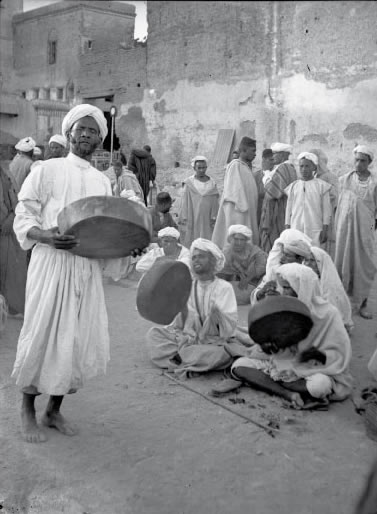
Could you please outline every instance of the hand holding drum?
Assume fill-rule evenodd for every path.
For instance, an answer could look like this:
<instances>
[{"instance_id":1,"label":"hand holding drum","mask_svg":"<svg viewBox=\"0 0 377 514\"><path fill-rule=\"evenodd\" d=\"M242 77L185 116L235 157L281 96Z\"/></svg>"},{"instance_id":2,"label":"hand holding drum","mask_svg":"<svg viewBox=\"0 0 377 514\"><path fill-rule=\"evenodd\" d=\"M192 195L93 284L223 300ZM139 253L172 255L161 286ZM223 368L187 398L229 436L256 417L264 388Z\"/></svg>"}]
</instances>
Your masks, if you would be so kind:
<instances>
[{"instance_id":1,"label":"hand holding drum","mask_svg":"<svg viewBox=\"0 0 377 514\"><path fill-rule=\"evenodd\" d=\"M152 221L150 213L145 206L127 199L107 196L94 196L81 199L66 206L58 215L58 225L60 234L56 241L61 249L66 249L77 255L89 258L101 259L126 257L130 255L135 256L140 255L150 242L152 231Z\"/></svg>"}]
</instances>

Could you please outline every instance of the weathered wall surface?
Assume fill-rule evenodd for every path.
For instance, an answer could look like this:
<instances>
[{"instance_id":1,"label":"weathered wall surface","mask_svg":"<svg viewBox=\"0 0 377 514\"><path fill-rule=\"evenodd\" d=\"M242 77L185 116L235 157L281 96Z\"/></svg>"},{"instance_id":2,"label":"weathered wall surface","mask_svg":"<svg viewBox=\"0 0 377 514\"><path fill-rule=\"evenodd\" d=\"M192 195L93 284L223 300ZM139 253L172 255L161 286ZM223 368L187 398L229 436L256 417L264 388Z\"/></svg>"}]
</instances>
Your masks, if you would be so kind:
<instances>
[{"instance_id":1,"label":"weathered wall surface","mask_svg":"<svg viewBox=\"0 0 377 514\"><path fill-rule=\"evenodd\" d=\"M351 165L354 144L366 142L377 145L377 58L377 39L374 34L377 23L377 4L373 2L169 2L148 3L147 86L143 98L137 105L126 102L121 107L120 125L126 122L125 115L132 109L138 112L140 130L135 132L134 144L150 143L155 156L163 167L172 167L176 159L186 166L196 152L212 157L218 129L235 128L237 143L244 134L256 137L258 144L258 161L263 148L278 140L293 143L296 156L301 150L319 146L329 155L330 165L338 172ZM223 170L214 170L220 177Z\"/></svg>"}]
</instances>

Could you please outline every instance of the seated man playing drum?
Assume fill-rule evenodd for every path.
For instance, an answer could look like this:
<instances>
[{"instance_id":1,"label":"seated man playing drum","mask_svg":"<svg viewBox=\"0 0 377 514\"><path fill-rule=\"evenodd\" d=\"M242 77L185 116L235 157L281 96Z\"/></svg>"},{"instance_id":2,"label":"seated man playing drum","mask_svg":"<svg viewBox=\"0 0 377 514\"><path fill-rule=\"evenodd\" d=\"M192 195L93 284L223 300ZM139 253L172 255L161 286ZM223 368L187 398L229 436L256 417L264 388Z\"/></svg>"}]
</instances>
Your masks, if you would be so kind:
<instances>
[{"instance_id":1,"label":"seated man playing drum","mask_svg":"<svg viewBox=\"0 0 377 514\"><path fill-rule=\"evenodd\" d=\"M168 326L151 328L146 336L149 353L152 361L161 368L172 370L178 375L189 376L194 372L204 372L224 369L230 366L233 360L229 353L224 349L224 345L231 340L230 345L237 344L235 339L238 318L236 298L231 284L217 277L216 273L220 272L224 265L225 257L218 247L209 240L198 238L191 244L190 255L191 266L194 278L191 292L187 306Z\"/></svg>"},{"instance_id":2,"label":"seated man playing drum","mask_svg":"<svg viewBox=\"0 0 377 514\"><path fill-rule=\"evenodd\" d=\"M320 287L318 277L310 268L296 263L281 265L276 273L280 294L296 297L308 307L312 318L313 324L308 336L297 344L280 349L274 342L258 345L250 352L248 357L240 357L232 364L232 376L256 389L280 396L290 401L295 408L308 408L322 404L327 405L330 400L342 401L351 394L352 379L348 369L351 357L351 344L338 309L320 296Z\"/></svg>"}]
</instances>

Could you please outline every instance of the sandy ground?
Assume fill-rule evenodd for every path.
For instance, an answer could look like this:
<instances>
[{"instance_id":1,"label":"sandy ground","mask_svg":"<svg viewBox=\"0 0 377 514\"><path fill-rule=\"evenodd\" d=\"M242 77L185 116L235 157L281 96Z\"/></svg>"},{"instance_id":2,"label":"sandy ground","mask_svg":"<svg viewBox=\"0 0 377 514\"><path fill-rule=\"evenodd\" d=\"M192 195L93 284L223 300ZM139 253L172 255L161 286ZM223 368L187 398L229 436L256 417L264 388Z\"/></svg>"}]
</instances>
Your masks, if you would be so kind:
<instances>
[{"instance_id":1,"label":"sandy ground","mask_svg":"<svg viewBox=\"0 0 377 514\"><path fill-rule=\"evenodd\" d=\"M377 454L377 444L366 437L362 417L356 414L351 400L331 406L329 412L304 412L287 409L279 399L243 387L240 392L218 400L221 405L217 405L171 381L149 362L143 337L151 324L140 317L135 308L136 282L127 280L118 285L105 283L111 338L111 360L107 375L93 380L81 391L65 398L62 412L79 427L79 435L67 437L48 429L49 441L36 446L22 441L19 426L20 395L10 378L21 320L10 319L0 342L0 399L1 415L0 504L4 513L129 514L301 514L353 514L355 503L371 463ZM367 321L355 316L356 329L353 338L354 357L352 364L356 390L373 382L365 366L377 343L377 289L375 285L370 306L376 315L375 320ZM219 372L181 382L204 394L223 377ZM273 424L280 426L274 438L255 425L221 407L226 406L264 425ZM37 401L38 414L42 413L47 397L42 395ZM240 319L246 320L247 308L240 308Z\"/></svg>"}]
</instances>

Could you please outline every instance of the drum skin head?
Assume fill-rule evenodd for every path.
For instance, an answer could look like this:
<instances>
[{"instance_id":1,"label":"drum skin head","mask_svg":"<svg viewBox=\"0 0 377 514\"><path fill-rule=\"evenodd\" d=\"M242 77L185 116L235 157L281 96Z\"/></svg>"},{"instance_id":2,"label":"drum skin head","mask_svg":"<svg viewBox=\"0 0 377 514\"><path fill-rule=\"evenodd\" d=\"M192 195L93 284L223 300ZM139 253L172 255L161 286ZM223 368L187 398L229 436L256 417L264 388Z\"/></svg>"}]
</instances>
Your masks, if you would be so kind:
<instances>
[{"instance_id":1,"label":"drum skin head","mask_svg":"<svg viewBox=\"0 0 377 514\"><path fill-rule=\"evenodd\" d=\"M126 199L107 196L94 196L81 199L66 206L58 215L58 225L60 233L67 235L74 235L80 240L80 244L69 252L85 257L98 259L107 258L119 258L129 256L132 250L146 248L150 242L152 230L152 222L151 215L146 207Z\"/></svg>"},{"instance_id":2,"label":"drum skin head","mask_svg":"<svg viewBox=\"0 0 377 514\"><path fill-rule=\"evenodd\" d=\"M162 260L155 262L151 269L147 271L140 281L137 292L137 296L136 300L137 308L141 316L150 321L164 325L170 324L178 313L181 312L187 303L191 292L192 280L190 272L188 268L184 263L177 261Z\"/></svg>"},{"instance_id":3,"label":"drum skin head","mask_svg":"<svg viewBox=\"0 0 377 514\"><path fill-rule=\"evenodd\" d=\"M307 337L313 325L310 312L306 305L296 298L287 296L269 296L258 302L250 309L248 319L249 335L257 344L273 342L280 348L285 348L298 343Z\"/></svg>"}]
</instances>

